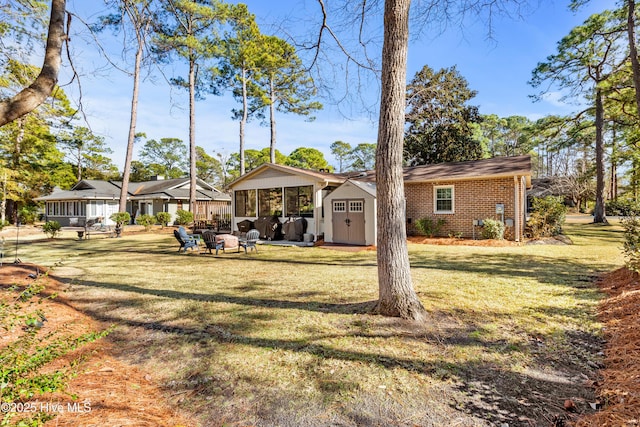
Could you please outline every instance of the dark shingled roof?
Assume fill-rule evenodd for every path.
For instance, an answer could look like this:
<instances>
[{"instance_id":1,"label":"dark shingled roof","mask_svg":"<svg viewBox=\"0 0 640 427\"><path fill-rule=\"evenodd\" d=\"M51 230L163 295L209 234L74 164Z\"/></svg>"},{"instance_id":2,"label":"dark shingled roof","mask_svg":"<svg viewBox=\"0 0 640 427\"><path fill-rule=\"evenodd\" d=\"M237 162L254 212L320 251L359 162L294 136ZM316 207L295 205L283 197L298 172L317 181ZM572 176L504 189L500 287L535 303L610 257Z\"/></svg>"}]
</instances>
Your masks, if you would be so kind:
<instances>
[{"instance_id":1,"label":"dark shingled roof","mask_svg":"<svg viewBox=\"0 0 640 427\"><path fill-rule=\"evenodd\" d=\"M105 181L84 179L78 182L69 190L58 190L49 195L37 198L42 201L53 200L66 200L119 199L122 181ZM190 182L190 178L176 178L178 179L157 180L142 182L129 182L128 193L130 200L141 199L189 199L189 189L184 186ZM196 194L196 200L215 200L230 201L231 197L225 193L221 192L198 178L198 187Z\"/></svg>"},{"instance_id":2,"label":"dark shingled roof","mask_svg":"<svg viewBox=\"0 0 640 427\"><path fill-rule=\"evenodd\" d=\"M531 159L529 155L520 155L522 156L504 157L500 157L470 161L445 163L408 167L404 168L404 179L406 183L451 180L461 180L479 178L486 178L509 177L516 175L529 177L528 182L530 186L531 166ZM375 171L367 171L366 173L354 178L361 180L375 180Z\"/></svg>"}]
</instances>

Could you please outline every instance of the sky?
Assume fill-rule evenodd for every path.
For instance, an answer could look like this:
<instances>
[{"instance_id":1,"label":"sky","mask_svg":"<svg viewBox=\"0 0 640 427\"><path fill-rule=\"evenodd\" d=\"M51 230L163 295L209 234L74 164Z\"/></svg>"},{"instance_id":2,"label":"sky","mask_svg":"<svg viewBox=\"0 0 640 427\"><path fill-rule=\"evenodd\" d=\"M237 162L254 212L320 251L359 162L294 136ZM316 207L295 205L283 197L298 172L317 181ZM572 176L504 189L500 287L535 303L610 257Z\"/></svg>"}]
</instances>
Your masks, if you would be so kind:
<instances>
[{"instance_id":1,"label":"sky","mask_svg":"<svg viewBox=\"0 0 640 427\"><path fill-rule=\"evenodd\" d=\"M528 84L535 65L555 53L557 42L590 15L614 6L615 0L593 0L575 14L567 9L568 0L543 0L517 17L493 19L490 38L485 23L478 19L448 26L444 32L438 23L413 31L409 47L407 77L409 81L425 64L435 70L454 66L477 94L469 103L478 106L481 114L494 114L501 116L522 115L534 120L549 114L569 114L576 107L560 104L558 93L551 92L543 101L533 102L529 97L537 91ZM81 20L90 22L104 13L99 1L69 0L67 8L79 16L72 23L71 49L74 66L80 78L67 85L71 77L68 61L59 81L72 98L79 99L80 93L87 122L93 132L103 137L113 152L110 157L121 170L124 162L130 115L132 79L124 73L110 68L84 29ZM379 84L374 75L368 74L361 81L360 91L338 104L328 97L318 99L325 106L311 123L301 116L277 114L277 149L287 156L297 147L312 147L322 151L331 165L338 166L328 147L335 141L344 141L354 146L360 143L375 143L377 135L377 102L379 95ZM140 91L137 131L145 133L148 139L181 138L188 145L188 92L171 87L157 71L143 81ZM196 103L196 144L204 148L208 154L219 153L226 157L239 150L239 123L231 118L231 109L239 107L229 95L221 96L209 95ZM312 33L318 8L317 0L250 0L244 2L255 15L263 33L284 37L291 34L301 37ZM340 53L334 50L320 60L323 69L335 74L324 74L323 81L332 91L332 98L339 98L345 93L339 67L344 63ZM245 148L258 150L269 146L270 128L251 121L246 130ZM105 49L116 58L122 50L122 42L106 33L100 36ZM372 16L366 28L367 35L379 39L382 17ZM184 69L182 64L177 63L164 68L163 73L170 78ZM366 110L355 98L364 98L366 104L374 107ZM325 66L335 59L336 69ZM413 7L420 6L420 0L414 0Z\"/></svg>"}]
</instances>

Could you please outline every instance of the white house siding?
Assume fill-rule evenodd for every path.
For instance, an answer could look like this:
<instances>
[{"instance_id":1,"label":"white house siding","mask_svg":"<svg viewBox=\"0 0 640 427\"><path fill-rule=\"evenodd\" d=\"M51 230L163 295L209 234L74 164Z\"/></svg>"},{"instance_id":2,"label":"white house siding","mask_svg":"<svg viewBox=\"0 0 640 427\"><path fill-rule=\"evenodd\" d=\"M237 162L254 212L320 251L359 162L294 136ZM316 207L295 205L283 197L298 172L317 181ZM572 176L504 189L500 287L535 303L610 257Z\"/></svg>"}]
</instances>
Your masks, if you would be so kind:
<instances>
[{"instance_id":1,"label":"white house siding","mask_svg":"<svg viewBox=\"0 0 640 427\"><path fill-rule=\"evenodd\" d=\"M258 217L241 217L235 216L235 191L244 190L254 190L273 188L281 188L313 185L314 190L314 218L306 217L307 223L307 233L312 233L316 236L323 233L322 208L322 189L324 186L324 182L319 182L304 176L296 175L270 169L268 169L256 176L233 185L233 217L232 226L233 230L237 231L237 223L246 220L254 221ZM287 217L280 217L281 222L286 221Z\"/></svg>"},{"instance_id":2,"label":"white house siding","mask_svg":"<svg viewBox=\"0 0 640 427\"><path fill-rule=\"evenodd\" d=\"M167 207L167 212L171 214L171 219L169 222L169 224L173 224L173 222L176 218L177 216L178 204L174 202L170 203L169 203Z\"/></svg>"},{"instance_id":3,"label":"white house siding","mask_svg":"<svg viewBox=\"0 0 640 427\"><path fill-rule=\"evenodd\" d=\"M375 196L348 181L342 185L325 197L324 201L325 209L325 223L324 238L325 242L334 243L333 228L333 210L332 208L334 200L364 200L365 241L365 245L375 245L377 236L376 204L376 200Z\"/></svg>"}]
</instances>

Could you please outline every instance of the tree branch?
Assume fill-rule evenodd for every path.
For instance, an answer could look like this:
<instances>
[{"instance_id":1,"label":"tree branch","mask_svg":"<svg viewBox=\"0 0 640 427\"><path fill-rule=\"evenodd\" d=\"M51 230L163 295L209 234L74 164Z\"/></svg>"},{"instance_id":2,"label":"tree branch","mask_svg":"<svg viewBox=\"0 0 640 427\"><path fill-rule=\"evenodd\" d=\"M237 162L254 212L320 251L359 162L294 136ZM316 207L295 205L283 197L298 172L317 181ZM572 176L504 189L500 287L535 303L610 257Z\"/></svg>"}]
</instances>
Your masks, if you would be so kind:
<instances>
[{"instance_id":1,"label":"tree branch","mask_svg":"<svg viewBox=\"0 0 640 427\"><path fill-rule=\"evenodd\" d=\"M61 58L62 44L67 39L64 29L64 23L66 0L52 0L50 20L44 60L40 74L32 84L11 98L0 101L0 127L32 111L44 102L50 95L57 84L59 71L61 66Z\"/></svg>"}]
</instances>

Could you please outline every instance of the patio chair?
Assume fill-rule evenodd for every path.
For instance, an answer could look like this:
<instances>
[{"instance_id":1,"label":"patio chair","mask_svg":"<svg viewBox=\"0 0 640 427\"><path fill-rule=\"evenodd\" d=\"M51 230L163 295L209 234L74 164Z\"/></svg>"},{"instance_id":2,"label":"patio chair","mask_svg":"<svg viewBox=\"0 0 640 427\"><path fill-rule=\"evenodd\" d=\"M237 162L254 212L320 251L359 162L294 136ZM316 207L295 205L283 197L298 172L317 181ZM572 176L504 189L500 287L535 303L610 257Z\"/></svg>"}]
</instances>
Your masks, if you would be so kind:
<instances>
[{"instance_id":1,"label":"patio chair","mask_svg":"<svg viewBox=\"0 0 640 427\"><path fill-rule=\"evenodd\" d=\"M199 243L200 239L199 236L188 235L184 227L179 227L178 230L174 230L174 235L180 244L178 251L183 250L185 253L188 248L195 249L199 249Z\"/></svg>"},{"instance_id":2,"label":"patio chair","mask_svg":"<svg viewBox=\"0 0 640 427\"><path fill-rule=\"evenodd\" d=\"M246 237L239 242L240 246L244 248L246 254L250 248L258 252L256 244L260 236L260 232L256 229L253 229L247 232Z\"/></svg>"},{"instance_id":3,"label":"patio chair","mask_svg":"<svg viewBox=\"0 0 640 427\"><path fill-rule=\"evenodd\" d=\"M210 230L205 230L202 234L203 241L209 253L212 254L212 250L216 249L215 250L217 255L219 250L222 249L224 250L224 241L218 240L216 237L216 233Z\"/></svg>"}]
</instances>

